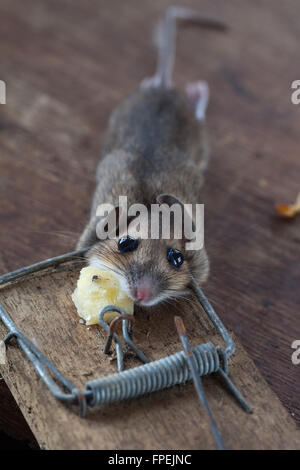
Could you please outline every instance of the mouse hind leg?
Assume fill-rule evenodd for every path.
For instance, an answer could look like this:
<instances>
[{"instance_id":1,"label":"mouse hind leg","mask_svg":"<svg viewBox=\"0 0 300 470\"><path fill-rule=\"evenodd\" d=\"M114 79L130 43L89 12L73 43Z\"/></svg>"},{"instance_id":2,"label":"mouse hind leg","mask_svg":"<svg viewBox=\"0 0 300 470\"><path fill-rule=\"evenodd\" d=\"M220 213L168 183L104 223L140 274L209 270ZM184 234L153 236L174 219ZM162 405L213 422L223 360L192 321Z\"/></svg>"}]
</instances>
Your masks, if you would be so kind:
<instances>
[{"instance_id":1,"label":"mouse hind leg","mask_svg":"<svg viewBox=\"0 0 300 470\"><path fill-rule=\"evenodd\" d=\"M209 95L210 95L208 83L205 81L200 81L196 82L187 84L186 89L186 93L188 98L192 104L194 108L195 112L195 117L201 122L205 121L206 115L206 111L209 101Z\"/></svg>"}]
</instances>

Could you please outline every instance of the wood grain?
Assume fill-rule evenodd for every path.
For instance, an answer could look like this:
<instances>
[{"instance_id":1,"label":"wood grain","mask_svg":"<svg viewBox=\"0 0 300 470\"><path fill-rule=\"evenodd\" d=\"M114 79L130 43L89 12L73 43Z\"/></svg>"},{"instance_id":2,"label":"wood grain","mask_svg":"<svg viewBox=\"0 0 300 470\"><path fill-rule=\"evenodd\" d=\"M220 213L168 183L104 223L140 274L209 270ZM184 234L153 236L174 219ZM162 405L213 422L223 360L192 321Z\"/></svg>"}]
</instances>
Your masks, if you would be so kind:
<instances>
[{"instance_id":1,"label":"wood grain","mask_svg":"<svg viewBox=\"0 0 300 470\"><path fill-rule=\"evenodd\" d=\"M290 99L290 83L299 77L298 61L300 25L297 0L257 0L249 2L212 0L181 0L181 4L196 8L205 14L224 19L231 27L227 34L221 34L196 28L184 28L179 36L176 66L176 80L179 86L196 79L207 79L211 87L212 97L208 117L213 155L203 194L206 222L206 243L212 264L212 274L205 290L227 325L235 332L273 390L296 420L300 423L299 367L291 363L291 342L300 338L299 306L300 302L299 219L283 221L274 216L273 207L276 202L292 202L299 190L299 106L292 105ZM83 2L76 0L29 1L1 0L0 36L1 78L7 82L7 104L0 107L0 268L5 272L72 249L87 217L100 145L108 117L113 107L145 77L152 73L155 57L150 41L151 30L159 15L171 2L163 0L159 2L134 0L106 2L102 0ZM0 416L8 412L0 408Z\"/></svg>"},{"instance_id":2,"label":"wood grain","mask_svg":"<svg viewBox=\"0 0 300 470\"><path fill-rule=\"evenodd\" d=\"M10 345L7 352L8 364L0 367L6 380L42 449L214 449L215 447L192 384L178 386L117 405L105 406L89 411L86 420L79 419L75 409L68 409L51 397L18 347ZM90 327L80 324L71 296L77 281L79 269L72 265L47 273L39 274L10 287L0 289L0 300L23 333L42 351L75 386L83 389L87 381L116 372L116 363L102 353L105 342L105 333L96 326ZM254 413L250 415L244 412L214 376L204 378L204 385L212 408L227 447L231 449L300 449L300 432L273 392L269 388L242 347L238 346L237 352L230 362L230 376L253 407ZM194 302L184 303L153 312L136 310L135 338L137 343L148 357L153 360L158 359L181 349L174 323L174 314L180 314L184 320L192 345L210 341L217 345L222 345L222 340ZM131 356L125 360L126 367L136 366L140 363ZM6 329L1 324L0 330L3 335Z\"/></svg>"}]
</instances>

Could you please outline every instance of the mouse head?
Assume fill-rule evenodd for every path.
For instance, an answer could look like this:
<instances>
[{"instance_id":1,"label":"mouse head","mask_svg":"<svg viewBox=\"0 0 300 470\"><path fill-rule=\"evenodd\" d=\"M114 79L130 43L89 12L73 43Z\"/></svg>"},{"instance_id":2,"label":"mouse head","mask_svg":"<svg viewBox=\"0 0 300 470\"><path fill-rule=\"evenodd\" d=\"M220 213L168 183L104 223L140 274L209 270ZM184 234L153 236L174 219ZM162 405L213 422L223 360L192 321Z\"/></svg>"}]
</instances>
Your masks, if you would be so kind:
<instances>
[{"instance_id":1,"label":"mouse head","mask_svg":"<svg viewBox=\"0 0 300 470\"><path fill-rule=\"evenodd\" d=\"M200 284L208 278L209 264L205 249L195 250L186 250L186 239L176 239L171 235L170 239L159 238L155 239L140 237L131 235L137 232L137 225L143 224L143 214L137 218L128 219L128 231L120 230L116 239L108 238L97 243L92 247L88 254L89 264L103 270L112 270L117 276L122 288L136 304L144 306L152 306L169 299L182 296L188 293L189 286L193 277ZM175 196L163 194L157 197L157 203L170 206L176 203L182 204ZM115 216L118 221L119 208L115 207Z\"/></svg>"}]
</instances>

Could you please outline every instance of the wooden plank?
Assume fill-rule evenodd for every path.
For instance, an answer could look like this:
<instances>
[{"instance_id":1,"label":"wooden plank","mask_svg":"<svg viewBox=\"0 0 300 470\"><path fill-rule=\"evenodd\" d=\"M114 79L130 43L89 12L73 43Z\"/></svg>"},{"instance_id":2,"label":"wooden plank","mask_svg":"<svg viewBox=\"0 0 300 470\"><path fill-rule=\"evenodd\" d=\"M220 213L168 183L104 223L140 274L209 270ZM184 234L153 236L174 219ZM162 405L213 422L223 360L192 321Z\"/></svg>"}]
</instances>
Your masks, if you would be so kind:
<instances>
[{"instance_id":1,"label":"wooden plank","mask_svg":"<svg viewBox=\"0 0 300 470\"><path fill-rule=\"evenodd\" d=\"M41 447L47 449L204 449L216 448L210 433L202 417L201 408L191 383L175 387L133 400L90 411L85 420L80 419L74 410L68 409L51 397L18 347L9 346L8 351L8 364L1 367L2 373L31 427ZM97 327L86 327L80 323L70 296L75 287L79 269L72 266L34 276L15 285L0 290L0 301L15 320L21 330L58 368L68 378L78 387L83 388L86 381L116 372L116 363L102 353L105 340L105 333ZM254 413L250 415L241 410L235 401L214 377L205 378L204 383L211 406L227 446L232 449L287 449L300 448L300 434L295 424L263 379L246 353L239 344L235 357L230 363L230 376L253 407ZM135 338L138 345L153 360L180 350L180 344L174 325L174 314L181 313L193 345L208 341L222 345L222 341L206 318L199 314L199 307L195 301L162 310L155 309L136 312ZM140 364L132 357L125 361L128 367ZM3 335L6 329L1 325L0 331Z\"/></svg>"},{"instance_id":2,"label":"wooden plank","mask_svg":"<svg viewBox=\"0 0 300 470\"><path fill-rule=\"evenodd\" d=\"M300 30L298 1L265 0L253 2L203 0L200 7L196 0L181 0L181 4L200 9L205 14L222 18L232 27L226 35L186 27L179 36L175 78L179 85L200 78L207 79L211 86L212 96L208 119L211 135L213 155L203 194L206 210L206 243L212 264L212 274L205 290L216 307L220 307L225 323L235 331L249 354L290 413L300 423L299 368L291 363L291 342L300 338L299 304L300 294L298 286L300 267L295 255L299 250L299 219L288 223L273 216L274 202L292 201L299 190L299 108L290 103L290 82L298 77L299 36ZM127 93L136 87L141 78L152 73L155 57L149 39L153 24L170 1L162 0L158 3L144 0L142 9L139 0L106 2L97 0L87 2L73 1L2 0L0 34L1 78L7 82L8 103L0 109L0 217L1 273L72 249L88 214L100 144L108 117L114 105ZM8 417L8 410L0 407L0 414Z\"/></svg>"}]
</instances>

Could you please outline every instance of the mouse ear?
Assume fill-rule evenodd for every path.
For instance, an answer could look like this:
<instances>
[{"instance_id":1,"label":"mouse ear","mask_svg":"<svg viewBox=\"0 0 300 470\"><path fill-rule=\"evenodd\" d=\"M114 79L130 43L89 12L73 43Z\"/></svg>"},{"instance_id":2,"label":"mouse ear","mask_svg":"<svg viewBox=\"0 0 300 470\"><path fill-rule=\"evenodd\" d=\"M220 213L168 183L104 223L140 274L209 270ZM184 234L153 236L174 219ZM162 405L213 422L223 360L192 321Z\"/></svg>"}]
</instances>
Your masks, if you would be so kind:
<instances>
[{"instance_id":1,"label":"mouse ear","mask_svg":"<svg viewBox=\"0 0 300 470\"><path fill-rule=\"evenodd\" d=\"M181 200L174 195L165 193L161 193L163 194L159 194L156 198L156 202L159 204L167 204L169 207L176 203L182 205L180 206L184 207L184 204L180 201Z\"/></svg>"},{"instance_id":2,"label":"mouse ear","mask_svg":"<svg viewBox=\"0 0 300 470\"><path fill-rule=\"evenodd\" d=\"M114 238L119 237L121 233L125 233L130 223L135 217L130 217L126 212L122 212L122 208L118 205L107 204L103 204L100 211L97 208L96 217L97 217L96 232L98 239L102 240L108 238Z\"/></svg>"},{"instance_id":3,"label":"mouse ear","mask_svg":"<svg viewBox=\"0 0 300 470\"><path fill-rule=\"evenodd\" d=\"M172 194L162 193L163 194L159 194L156 198L156 202L159 204L165 204L169 206L170 207L175 204L179 204L181 206L183 218L182 216L182 233L184 234L186 233L184 225L184 221L189 221L188 225L190 228L191 226L193 231L195 231L195 225L193 219L192 208L190 204L184 204L179 198Z\"/></svg>"},{"instance_id":4,"label":"mouse ear","mask_svg":"<svg viewBox=\"0 0 300 470\"><path fill-rule=\"evenodd\" d=\"M120 210L118 205L114 206L111 204L102 205L101 210L97 209L96 216L97 219L96 224L96 232L98 239L102 240L108 238L112 238L117 236L118 227L119 223L119 214Z\"/></svg>"}]
</instances>

